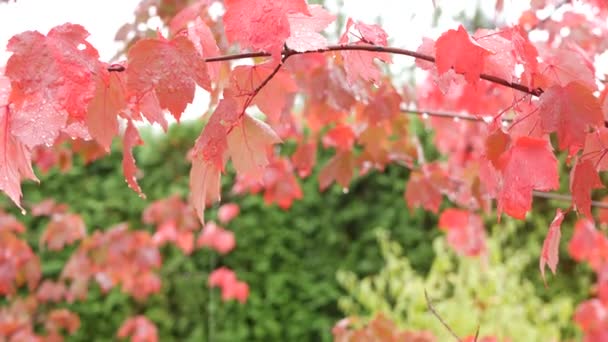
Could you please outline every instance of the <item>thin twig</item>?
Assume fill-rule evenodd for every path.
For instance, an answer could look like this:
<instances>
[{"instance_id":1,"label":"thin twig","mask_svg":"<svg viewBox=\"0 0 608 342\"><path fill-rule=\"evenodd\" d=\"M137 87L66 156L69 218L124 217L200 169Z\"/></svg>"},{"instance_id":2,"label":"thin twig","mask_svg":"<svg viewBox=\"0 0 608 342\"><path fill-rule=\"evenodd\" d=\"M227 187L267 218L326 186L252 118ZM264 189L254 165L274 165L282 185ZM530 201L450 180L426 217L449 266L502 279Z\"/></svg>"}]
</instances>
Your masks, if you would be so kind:
<instances>
[{"instance_id":1,"label":"thin twig","mask_svg":"<svg viewBox=\"0 0 608 342\"><path fill-rule=\"evenodd\" d=\"M451 328L442 318L437 312L432 304L432 303L425 288L424 293L426 299L427 305L427 306L429 310L440 322L449 332L457 341L462 342L460 338Z\"/></svg>"},{"instance_id":2,"label":"thin twig","mask_svg":"<svg viewBox=\"0 0 608 342\"><path fill-rule=\"evenodd\" d=\"M548 199L562 201L572 202L573 200L572 196L571 195L561 194L550 192L533 191L533 196L535 197ZM608 209L608 203L606 203L599 201L591 201L591 206L604 209Z\"/></svg>"}]
</instances>

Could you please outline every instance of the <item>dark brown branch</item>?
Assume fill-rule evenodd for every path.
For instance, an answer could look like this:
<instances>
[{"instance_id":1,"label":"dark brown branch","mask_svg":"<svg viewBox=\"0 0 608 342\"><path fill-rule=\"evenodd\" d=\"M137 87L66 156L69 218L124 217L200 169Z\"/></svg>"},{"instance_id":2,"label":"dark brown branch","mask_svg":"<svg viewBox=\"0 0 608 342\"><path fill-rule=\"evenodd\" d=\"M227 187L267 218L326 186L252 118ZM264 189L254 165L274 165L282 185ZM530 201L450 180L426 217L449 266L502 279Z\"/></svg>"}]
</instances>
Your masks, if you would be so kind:
<instances>
[{"instance_id":1,"label":"dark brown branch","mask_svg":"<svg viewBox=\"0 0 608 342\"><path fill-rule=\"evenodd\" d=\"M431 56L406 49L373 45L333 45L326 48L316 50L300 52L288 49L285 49L282 53L285 58L293 55L315 53L322 53L336 51L365 51L386 53L409 56L417 59L421 59L430 62L435 63L435 58ZM506 80L495 76L485 74L481 74L479 78L501 85L535 96L540 96L543 92L541 88L531 89L524 85ZM205 62L214 62L235 60L247 58L262 57L268 57L272 54L264 52L251 52L205 58ZM109 70L113 72L118 70Z\"/></svg>"},{"instance_id":2,"label":"dark brown branch","mask_svg":"<svg viewBox=\"0 0 608 342\"><path fill-rule=\"evenodd\" d=\"M427 292L425 288L424 293L427 304L427 306L429 310L440 322L449 332L457 341L462 342L460 338L451 328L442 318L437 312L432 304Z\"/></svg>"}]
</instances>

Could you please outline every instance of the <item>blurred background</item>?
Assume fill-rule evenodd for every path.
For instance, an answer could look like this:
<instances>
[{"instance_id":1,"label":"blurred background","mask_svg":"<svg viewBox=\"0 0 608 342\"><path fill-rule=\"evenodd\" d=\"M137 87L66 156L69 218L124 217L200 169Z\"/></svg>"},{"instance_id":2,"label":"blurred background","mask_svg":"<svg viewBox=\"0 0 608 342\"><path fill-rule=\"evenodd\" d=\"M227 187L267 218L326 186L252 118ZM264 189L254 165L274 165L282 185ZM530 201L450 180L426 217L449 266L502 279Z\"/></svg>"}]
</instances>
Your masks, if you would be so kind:
<instances>
[{"instance_id":1,"label":"blurred background","mask_svg":"<svg viewBox=\"0 0 608 342\"><path fill-rule=\"evenodd\" d=\"M235 233L237 248L224 256L202 248L187 256L173 244L163 247L162 290L141 303L116 288L105 294L94 285L85 301L65 305L80 315L81 327L69 340L78 341L111 341L125 318L142 313L157 325L161 341L330 341L334 325L344 317L371 319L381 313L400 329L416 332L429 332L438 342L451 338L439 320L429 312L423 290L429 291L436 309L460 336L474 335L479 327L480 335L522 341L577 340L581 334L571 319L577 304L589 297L594 277L588 266L571 261L563 247L558 276L551 278L546 288L538 270L539 253L556 205L550 201L536 201L531 216L524 222L504 217L499 224L493 216L486 220L488 254L483 257L462 257L446 245L445 236L437 227L438 217L422 210L407 210L402 191L410 174L404 167L390 166L383 172L373 172L356 179L346 194L337 185L320 194L315 169L311 177L298 180L304 195L287 210L265 203L262 195L238 195L233 192L234 176L231 170L223 180L223 201L239 204L241 213L225 227ZM30 206L50 198L82 216L89 230L108 228L122 221L134 227L154 231L154 225L142 222L142 212L155 201L174 195L187 199L189 166L185 156L203 127L200 118L208 109L208 99L199 95L188 108L184 123L171 126L167 135L151 128L144 132L144 146L134 151L142 176L139 182L148 199L142 199L125 185L121 167L121 147L115 145L111 155L94 161L94 155L84 158L67 150L55 151L36 168L41 184L24 183L25 203ZM496 15L494 1L435 1L389 1L319 1L341 18L325 32L333 42L339 38L347 15L368 23L379 23L388 33L391 45L415 50L424 36L436 38L439 34L462 23L470 30L516 22L523 11L529 7L529 1L505 1L505 11ZM90 40L105 60L119 59L134 31L144 35L167 30L157 13L165 9L152 6L145 21L136 20L134 12L139 0L78 1L72 0L33 1L0 2L0 41L3 45L16 33L34 29L45 33L54 26L67 22L82 24L91 34ZM250 296L245 304L221 301L219 290L207 288L207 277L212 270L223 265L231 267L250 287ZM74 247L58 252L40 250L44 277L57 277ZM414 83L418 76L412 59L399 57L388 70L400 84ZM26 237L35 250L48 218L17 215L27 228ZM438 155L430 132L417 120L419 138L430 155ZM317 165L323 165L331 156L331 151L319 149ZM125 23L131 23L127 37L114 41ZM2 196L2 209L18 215L13 205ZM4 65L10 54L0 49L0 65ZM217 207L208 211L208 220L217 220ZM562 241L569 241L573 229L564 229Z\"/></svg>"}]
</instances>

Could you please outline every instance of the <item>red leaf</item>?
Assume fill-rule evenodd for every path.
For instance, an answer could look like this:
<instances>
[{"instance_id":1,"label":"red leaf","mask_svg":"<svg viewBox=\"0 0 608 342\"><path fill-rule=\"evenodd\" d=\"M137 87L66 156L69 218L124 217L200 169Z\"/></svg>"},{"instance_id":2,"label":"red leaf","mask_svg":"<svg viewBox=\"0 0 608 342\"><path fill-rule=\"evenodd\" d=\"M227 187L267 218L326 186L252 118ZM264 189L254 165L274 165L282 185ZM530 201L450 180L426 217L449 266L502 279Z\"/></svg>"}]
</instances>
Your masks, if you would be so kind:
<instances>
[{"instance_id":1,"label":"red leaf","mask_svg":"<svg viewBox=\"0 0 608 342\"><path fill-rule=\"evenodd\" d=\"M137 130L131 121L128 121L127 127L124 135L123 148L123 162L122 160L123 172L127 183L131 189L138 193L141 198L145 198L145 197L137 181L136 175L138 171L132 152L133 146L143 145L143 142Z\"/></svg>"},{"instance_id":2,"label":"red leaf","mask_svg":"<svg viewBox=\"0 0 608 342\"><path fill-rule=\"evenodd\" d=\"M221 205L218 211L218 218L221 223L225 224L229 222L237 216L239 215L240 209L239 205L235 203L228 203Z\"/></svg>"},{"instance_id":3,"label":"red leaf","mask_svg":"<svg viewBox=\"0 0 608 342\"><path fill-rule=\"evenodd\" d=\"M271 123L279 122L283 112L289 104L288 100L298 89L296 84L291 75L283 70L279 70L266 85L261 88L251 103L257 105L262 112L267 115ZM247 97L252 96L254 92L273 72L277 64L271 63L264 63L264 64L252 66L238 66L234 68L231 74L231 83L230 88L234 92L236 97L243 96Z\"/></svg>"},{"instance_id":4,"label":"red leaf","mask_svg":"<svg viewBox=\"0 0 608 342\"><path fill-rule=\"evenodd\" d=\"M442 195L435 184L424 174L418 171L412 172L406 185L406 189L404 193L404 197L409 208L412 209L417 207L421 207L436 214L442 201Z\"/></svg>"},{"instance_id":5,"label":"red leaf","mask_svg":"<svg viewBox=\"0 0 608 342\"><path fill-rule=\"evenodd\" d=\"M29 148L42 144L52 145L62 129L64 128L69 117L79 121L84 119L88 104L92 97L95 89L95 82L92 76L99 68L98 53L86 40L88 33L81 25L65 24L54 28L45 36L35 31L28 31L15 36L8 43L7 50L13 52L6 66L6 74L12 81L12 91L10 99L14 107L11 111L11 133Z\"/></svg>"},{"instance_id":6,"label":"red leaf","mask_svg":"<svg viewBox=\"0 0 608 342\"><path fill-rule=\"evenodd\" d=\"M596 229L594 223L587 219L579 219L575 226L574 233L568 245L568 250L573 259L580 262L585 261L589 263L592 268L596 271L608 261L608 239Z\"/></svg>"},{"instance_id":7,"label":"red leaf","mask_svg":"<svg viewBox=\"0 0 608 342\"><path fill-rule=\"evenodd\" d=\"M127 82L127 87L140 99L149 92L154 92L162 109L168 109L178 122L186 106L193 101L196 84L210 91L210 82L205 62L201 55L197 52L192 42L186 36L178 36L171 40L161 37L153 39L143 39L136 42L128 51Z\"/></svg>"},{"instance_id":8,"label":"red leaf","mask_svg":"<svg viewBox=\"0 0 608 342\"><path fill-rule=\"evenodd\" d=\"M303 143L305 142L298 144L296 150L292 156L291 159L294 166L298 171L299 176L302 178L309 176L316 162L317 144L314 142Z\"/></svg>"},{"instance_id":9,"label":"red leaf","mask_svg":"<svg viewBox=\"0 0 608 342\"><path fill-rule=\"evenodd\" d=\"M290 28L287 14L299 12L310 16L305 0L285 0L281 1L269 0L225 0L226 11L223 20L228 41L232 43L239 42L242 48L247 48L257 51L261 50L271 53L278 60L285 42L290 35Z\"/></svg>"},{"instance_id":10,"label":"red leaf","mask_svg":"<svg viewBox=\"0 0 608 342\"><path fill-rule=\"evenodd\" d=\"M561 225L564 218L564 214L561 209L557 209L556 214L549 228L549 230L544 240L539 263L541 274L544 282L545 280L545 267L547 264L554 275L556 273L556 269L559 259L559 245L561 234Z\"/></svg>"},{"instance_id":11,"label":"red leaf","mask_svg":"<svg viewBox=\"0 0 608 342\"><path fill-rule=\"evenodd\" d=\"M63 249L66 245L71 244L80 239L84 238L86 234L86 229L84 221L79 215L73 214L59 214L52 217L51 221L47 226L40 238L40 245L46 244L49 250L55 251Z\"/></svg>"},{"instance_id":12,"label":"red leaf","mask_svg":"<svg viewBox=\"0 0 608 342\"><path fill-rule=\"evenodd\" d=\"M191 202L196 211L200 220L204 225L204 210L206 205L220 200L220 177L221 179L220 169L216 167L213 163L206 161L199 157L195 157L192 162L192 166L190 174L190 180Z\"/></svg>"},{"instance_id":13,"label":"red leaf","mask_svg":"<svg viewBox=\"0 0 608 342\"><path fill-rule=\"evenodd\" d=\"M140 315L127 319L121 326L117 334L117 338L125 338L130 337L132 342L158 342L158 336L157 329L154 323L153 323L144 316Z\"/></svg>"},{"instance_id":14,"label":"red leaf","mask_svg":"<svg viewBox=\"0 0 608 342\"><path fill-rule=\"evenodd\" d=\"M373 61L376 59L386 63L391 63L392 59L390 54L370 51L350 51L346 50L340 52L343 59L348 83L353 85L360 79L376 84L380 84L381 72ZM349 44L353 45L363 45L368 46L372 44L383 46L387 46L387 35L378 25L368 25L361 23L356 23L349 17L345 31L340 39L340 44L345 44L349 43L350 32L351 26L358 31L352 34L360 39Z\"/></svg>"},{"instance_id":15,"label":"red leaf","mask_svg":"<svg viewBox=\"0 0 608 342\"><path fill-rule=\"evenodd\" d=\"M5 103L0 102L0 190L4 191L15 204L21 208L20 201L22 195L21 188L21 179L30 179L38 182L31 165L31 151L19 141L11 134L10 123L10 115ZM4 88L2 82L7 79L0 75L0 89Z\"/></svg>"},{"instance_id":16,"label":"red leaf","mask_svg":"<svg viewBox=\"0 0 608 342\"><path fill-rule=\"evenodd\" d=\"M344 189L347 189L353 176L355 164L355 161L351 151L338 151L327 163L321 170L318 177L319 183L319 188L322 192L324 190L335 181Z\"/></svg>"},{"instance_id":17,"label":"red leaf","mask_svg":"<svg viewBox=\"0 0 608 342\"><path fill-rule=\"evenodd\" d=\"M584 161L578 161L572 170L570 177L570 190L572 194L574 205L577 210L588 218L592 218L591 209L591 190L598 188L602 188L603 186L598 174L590 160L586 160Z\"/></svg>"},{"instance_id":18,"label":"red leaf","mask_svg":"<svg viewBox=\"0 0 608 342\"><path fill-rule=\"evenodd\" d=\"M127 105L122 84L116 73L111 73L100 71L96 81L96 88L91 102L89 102L87 114L85 119L86 125L90 134L105 150L109 152L112 140L118 133L118 125L117 116L120 111L126 108Z\"/></svg>"},{"instance_id":19,"label":"red leaf","mask_svg":"<svg viewBox=\"0 0 608 342\"><path fill-rule=\"evenodd\" d=\"M219 56L221 54L212 31L211 30L200 17L197 17L194 23L194 25L188 28L188 36L193 43L198 53L206 58L215 57ZM221 64L216 62L207 64L209 75L211 79L217 82L220 76L220 70Z\"/></svg>"},{"instance_id":20,"label":"red leaf","mask_svg":"<svg viewBox=\"0 0 608 342\"><path fill-rule=\"evenodd\" d=\"M500 129L498 129L487 136L485 143L485 153L488 160L491 161L494 167L499 167L499 163L500 157L508 148L511 142L511 137Z\"/></svg>"},{"instance_id":21,"label":"red leaf","mask_svg":"<svg viewBox=\"0 0 608 342\"><path fill-rule=\"evenodd\" d=\"M443 211L439 219L439 227L448 232L447 240L450 246L455 249L458 253L469 256L478 256L486 252L485 233L483 223L479 215L463 210L449 208Z\"/></svg>"},{"instance_id":22,"label":"red leaf","mask_svg":"<svg viewBox=\"0 0 608 342\"><path fill-rule=\"evenodd\" d=\"M583 153L581 159L591 161L596 169L600 171L604 171L608 170L608 157L606 156L608 153L608 128L602 126L598 129L586 135Z\"/></svg>"},{"instance_id":23,"label":"red leaf","mask_svg":"<svg viewBox=\"0 0 608 342\"><path fill-rule=\"evenodd\" d=\"M45 326L46 330L51 332L58 333L62 330L65 329L69 334L73 334L80 326L80 319L78 315L72 312L67 309L55 309L48 313Z\"/></svg>"},{"instance_id":24,"label":"red leaf","mask_svg":"<svg viewBox=\"0 0 608 342\"><path fill-rule=\"evenodd\" d=\"M333 147L338 150L347 152L353 148L356 137L355 133L352 128L352 127L346 124L342 124L333 128L324 135L323 139L323 143L324 147Z\"/></svg>"},{"instance_id":25,"label":"red leaf","mask_svg":"<svg viewBox=\"0 0 608 342\"><path fill-rule=\"evenodd\" d=\"M266 149L273 144L282 142L281 140L272 129L265 123L245 113L240 124L234 127L227 137L229 155L235 168L238 173L247 174L259 179L262 177L262 172L268 164L268 160L266 154Z\"/></svg>"},{"instance_id":26,"label":"red leaf","mask_svg":"<svg viewBox=\"0 0 608 342\"><path fill-rule=\"evenodd\" d=\"M472 84L476 84L484 68L486 57L491 55L493 52L483 47L471 38L463 26L461 24L457 30L449 30L441 35L437 40L435 45L436 55L436 64L439 74L443 74L452 68L459 74L463 74L468 83Z\"/></svg>"},{"instance_id":27,"label":"red leaf","mask_svg":"<svg viewBox=\"0 0 608 342\"><path fill-rule=\"evenodd\" d=\"M585 136L589 127L597 127L603 125L603 114L597 98L593 95L591 90L580 83L576 82L571 82L564 87L556 85L548 89L541 95L539 105L539 114L541 118L541 125L546 133L557 131L559 144L560 149L568 149L569 153L574 154L585 145Z\"/></svg>"},{"instance_id":28,"label":"red leaf","mask_svg":"<svg viewBox=\"0 0 608 342\"><path fill-rule=\"evenodd\" d=\"M541 138L519 137L512 146L502 157L500 162L503 179L503 184L498 197L498 209L499 215L504 210L508 215L520 219L524 219L527 211L531 208L533 190L549 191L559 188L557 160L552 151L549 142Z\"/></svg>"},{"instance_id":29,"label":"red leaf","mask_svg":"<svg viewBox=\"0 0 608 342\"><path fill-rule=\"evenodd\" d=\"M286 42L287 47L293 50L301 52L321 49L327 47L327 39L319 33L335 20L335 16L331 14L321 6L317 5L310 5L308 9L310 13L310 16L303 13L292 13L288 15L288 19L291 33Z\"/></svg>"},{"instance_id":30,"label":"red leaf","mask_svg":"<svg viewBox=\"0 0 608 342\"><path fill-rule=\"evenodd\" d=\"M225 254L233 250L236 244L233 232L225 229L218 226L213 222L209 222L204 226L203 230L199 236L197 240L197 247L209 247L214 249L221 254Z\"/></svg>"},{"instance_id":31,"label":"red leaf","mask_svg":"<svg viewBox=\"0 0 608 342\"><path fill-rule=\"evenodd\" d=\"M197 140L194 149L194 154L202 156L203 160L213 163L217 169L223 171L227 156L228 143L227 138L228 130L237 124L239 115L239 105L229 91L225 91L223 99L219 103Z\"/></svg>"}]
</instances>

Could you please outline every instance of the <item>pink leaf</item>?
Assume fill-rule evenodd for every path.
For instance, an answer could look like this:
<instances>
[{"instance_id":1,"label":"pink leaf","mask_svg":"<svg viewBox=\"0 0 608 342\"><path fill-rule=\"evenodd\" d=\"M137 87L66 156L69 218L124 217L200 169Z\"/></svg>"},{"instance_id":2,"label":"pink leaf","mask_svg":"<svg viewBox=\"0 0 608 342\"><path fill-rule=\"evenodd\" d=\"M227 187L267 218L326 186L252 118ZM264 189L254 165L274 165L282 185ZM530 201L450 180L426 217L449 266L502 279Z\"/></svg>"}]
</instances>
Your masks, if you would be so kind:
<instances>
[{"instance_id":1,"label":"pink leaf","mask_svg":"<svg viewBox=\"0 0 608 342\"><path fill-rule=\"evenodd\" d=\"M161 36L154 39L150 38L137 41L128 51L127 84L128 89L140 99L149 92L153 92L157 97L161 108L169 110L176 120L179 120L188 103L193 101L195 90L195 83L207 90L210 90L210 82L205 62L201 55L197 52L192 42L186 36L178 36L171 40L167 40Z\"/></svg>"},{"instance_id":2,"label":"pink leaf","mask_svg":"<svg viewBox=\"0 0 608 342\"><path fill-rule=\"evenodd\" d=\"M435 46L437 71L442 74L453 68L459 74L463 74L468 83L472 84L476 84L484 67L486 57L492 54L492 52L483 47L471 38L463 26L461 24L457 30L449 30L440 36L437 40Z\"/></svg>"},{"instance_id":3,"label":"pink leaf","mask_svg":"<svg viewBox=\"0 0 608 342\"><path fill-rule=\"evenodd\" d=\"M268 159L266 155L266 149L273 144L282 142L281 140L272 129L265 123L245 113L240 124L234 127L227 137L229 154L235 168L239 174L247 174L251 175L255 178L261 179L263 170L268 164Z\"/></svg>"},{"instance_id":4,"label":"pink leaf","mask_svg":"<svg viewBox=\"0 0 608 342\"><path fill-rule=\"evenodd\" d=\"M199 157L195 157L192 162L192 166L190 174L190 180L191 202L202 224L204 224L204 214L205 206L210 203L215 202L220 200L220 171L213 163L206 161Z\"/></svg>"},{"instance_id":5,"label":"pink leaf","mask_svg":"<svg viewBox=\"0 0 608 342\"><path fill-rule=\"evenodd\" d=\"M141 198L145 198L145 197L137 181L137 175L138 170L132 152L132 147L144 144L139 134L132 121L128 121L127 127L124 135L123 150L123 172L127 183L131 189L138 193Z\"/></svg>"},{"instance_id":6,"label":"pink leaf","mask_svg":"<svg viewBox=\"0 0 608 342\"><path fill-rule=\"evenodd\" d=\"M218 218L220 222L225 224L229 222L233 219L239 214L240 210L239 205L235 203L228 203L221 205L218 211Z\"/></svg>"},{"instance_id":7,"label":"pink leaf","mask_svg":"<svg viewBox=\"0 0 608 342\"><path fill-rule=\"evenodd\" d=\"M277 61L280 57L281 51L285 42L290 35L290 28L287 16L291 13L301 13L309 15L308 6L304 0L285 0L281 1L269 0L225 0L226 13L223 18L227 38L230 43L239 42L242 48L248 48L257 51L261 50L271 53Z\"/></svg>"},{"instance_id":8,"label":"pink leaf","mask_svg":"<svg viewBox=\"0 0 608 342\"><path fill-rule=\"evenodd\" d=\"M561 209L557 209L555 217L552 222L544 241L541 253L539 265L543 281L545 281L545 266L548 265L553 274L555 274L559 258L559 245L561 234L561 225L564 218L564 214Z\"/></svg>"},{"instance_id":9,"label":"pink leaf","mask_svg":"<svg viewBox=\"0 0 608 342\"><path fill-rule=\"evenodd\" d=\"M309 5L310 16L302 13L292 13L288 15L288 19L291 33L289 38L286 41L287 47L298 52L309 51L321 49L327 47L327 39L318 32L323 30L337 18L322 7L318 5Z\"/></svg>"}]
</instances>

